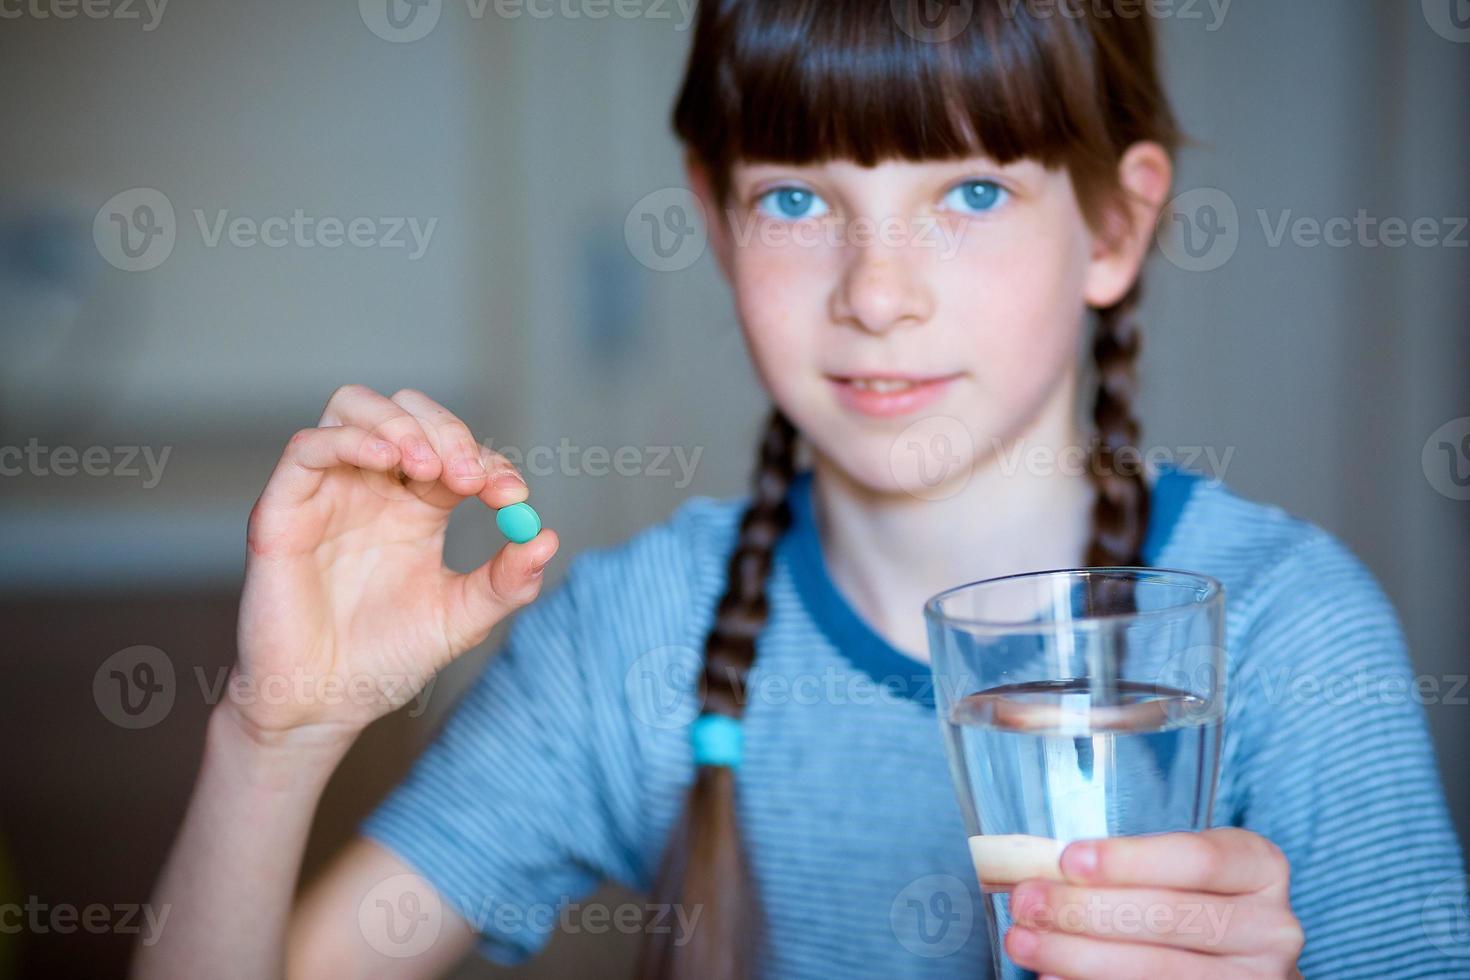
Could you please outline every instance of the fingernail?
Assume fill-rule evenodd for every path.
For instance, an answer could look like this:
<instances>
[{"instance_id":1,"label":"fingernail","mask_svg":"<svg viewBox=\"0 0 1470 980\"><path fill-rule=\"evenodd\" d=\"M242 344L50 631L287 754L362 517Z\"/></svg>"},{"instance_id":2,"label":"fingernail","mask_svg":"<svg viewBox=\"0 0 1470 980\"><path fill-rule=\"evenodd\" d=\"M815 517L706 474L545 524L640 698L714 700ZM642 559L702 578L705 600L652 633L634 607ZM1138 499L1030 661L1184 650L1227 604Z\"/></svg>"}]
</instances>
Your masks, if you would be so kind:
<instances>
[{"instance_id":1,"label":"fingernail","mask_svg":"<svg viewBox=\"0 0 1470 980\"><path fill-rule=\"evenodd\" d=\"M1095 875L1098 867L1098 855L1097 846L1094 842L1083 841L1071 844L1063 851L1060 861L1063 872L1070 877L1087 879Z\"/></svg>"},{"instance_id":2,"label":"fingernail","mask_svg":"<svg viewBox=\"0 0 1470 980\"><path fill-rule=\"evenodd\" d=\"M407 454L415 460L423 461L432 460L435 456L434 451L427 441L417 438L408 438L404 443Z\"/></svg>"},{"instance_id":3,"label":"fingernail","mask_svg":"<svg viewBox=\"0 0 1470 980\"><path fill-rule=\"evenodd\" d=\"M514 470L501 470L494 478L492 484L496 489L505 490L514 490L527 488L527 485L521 476Z\"/></svg>"},{"instance_id":4,"label":"fingernail","mask_svg":"<svg viewBox=\"0 0 1470 980\"><path fill-rule=\"evenodd\" d=\"M483 462L476 457L459 457L453 463L450 470L454 476L467 478L483 476L486 472Z\"/></svg>"},{"instance_id":5,"label":"fingernail","mask_svg":"<svg viewBox=\"0 0 1470 980\"><path fill-rule=\"evenodd\" d=\"M1015 887L1010 894L1009 903L1009 911L1013 920L1020 922L1029 920L1031 907L1039 903L1041 898L1036 888L1026 884L1022 884Z\"/></svg>"},{"instance_id":6,"label":"fingernail","mask_svg":"<svg viewBox=\"0 0 1470 980\"><path fill-rule=\"evenodd\" d=\"M1006 943L1009 951L1014 958L1023 958L1028 957L1036 951L1039 945L1039 936L1033 931L1018 926L1014 926L1008 931Z\"/></svg>"},{"instance_id":7,"label":"fingernail","mask_svg":"<svg viewBox=\"0 0 1470 980\"><path fill-rule=\"evenodd\" d=\"M391 454L393 448L391 444L383 440L377 440L372 443L370 448L373 453L380 455L387 455Z\"/></svg>"}]
</instances>

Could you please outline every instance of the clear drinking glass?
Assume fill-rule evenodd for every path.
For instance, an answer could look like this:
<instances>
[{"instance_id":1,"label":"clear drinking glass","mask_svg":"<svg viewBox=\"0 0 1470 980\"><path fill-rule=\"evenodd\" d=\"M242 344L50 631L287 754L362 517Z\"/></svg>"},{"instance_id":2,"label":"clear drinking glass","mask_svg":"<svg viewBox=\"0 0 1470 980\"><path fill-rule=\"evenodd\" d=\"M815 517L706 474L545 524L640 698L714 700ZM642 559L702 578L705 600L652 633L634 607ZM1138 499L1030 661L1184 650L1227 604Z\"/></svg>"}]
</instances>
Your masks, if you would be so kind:
<instances>
[{"instance_id":1,"label":"clear drinking glass","mask_svg":"<svg viewBox=\"0 0 1470 980\"><path fill-rule=\"evenodd\" d=\"M986 915L998 978L1034 977L1005 958L1001 941L1009 925L1009 891L1023 879L1060 876L1057 860L1064 845L1078 839L1207 829L1214 800L1224 714L1223 586L1213 578L1185 572L1142 568L1101 568L1031 573L972 583L938 594L925 607L938 711L977 875L988 897Z\"/></svg>"}]
</instances>

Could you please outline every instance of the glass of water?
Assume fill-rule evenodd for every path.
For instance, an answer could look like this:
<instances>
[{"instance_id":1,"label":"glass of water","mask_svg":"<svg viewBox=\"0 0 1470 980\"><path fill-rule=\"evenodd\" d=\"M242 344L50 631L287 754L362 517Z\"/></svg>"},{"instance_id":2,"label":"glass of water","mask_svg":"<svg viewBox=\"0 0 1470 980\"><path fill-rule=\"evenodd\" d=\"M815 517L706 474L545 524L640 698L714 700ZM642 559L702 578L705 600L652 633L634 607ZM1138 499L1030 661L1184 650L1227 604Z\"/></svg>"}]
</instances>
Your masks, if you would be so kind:
<instances>
[{"instance_id":1,"label":"glass of water","mask_svg":"<svg viewBox=\"0 0 1470 980\"><path fill-rule=\"evenodd\" d=\"M925 606L937 707L978 878L988 898L986 915L997 976L1005 980L1035 976L1005 959L1002 940L1009 925L1009 893L1021 880L1061 877L1057 859L1066 843L1080 839L1207 829L1214 800L1224 715L1223 585L1209 576L1145 568L1096 568L1015 575L961 586L934 596Z\"/></svg>"}]
</instances>

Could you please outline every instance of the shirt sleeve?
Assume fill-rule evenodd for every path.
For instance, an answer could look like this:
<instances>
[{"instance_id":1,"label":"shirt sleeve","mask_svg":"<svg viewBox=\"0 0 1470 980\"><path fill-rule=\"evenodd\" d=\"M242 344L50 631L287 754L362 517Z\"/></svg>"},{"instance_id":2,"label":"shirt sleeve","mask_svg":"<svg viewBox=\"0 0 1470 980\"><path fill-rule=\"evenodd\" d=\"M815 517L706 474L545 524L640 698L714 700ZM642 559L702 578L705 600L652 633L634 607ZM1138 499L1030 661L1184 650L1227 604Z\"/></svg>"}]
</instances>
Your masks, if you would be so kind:
<instances>
[{"instance_id":1,"label":"shirt sleeve","mask_svg":"<svg viewBox=\"0 0 1470 980\"><path fill-rule=\"evenodd\" d=\"M1292 906L1306 933L1300 967L1305 977L1358 978L1470 977L1470 949L1465 932L1465 869L1448 814L1422 705L1449 693L1454 679L1413 676L1396 614L1370 573L1336 539L1317 531L1274 570L1242 646L1250 657L1231 680L1229 725L1239 725L1235 783L1242 790L1237 822L1277 843L1290 861Z\"/></svg>"},{"instance_id":2,"label":"shirt sleeve","mask_svg":"<svg viewBox=\"0 0 1470 980\"><path fill-rule=\"evenodd\" d=\"M362 824L359 832L404 858L480 935L478 950L491 960L512 965L539 951L553 932L561 906L591 891L604 879L630 880L632 858L620 839L606 803L602 759L620 749L594 717L588 683L575 590L578 563L574 562L565 582L517 614L504 647L495 653L406 778Z\"/></svg>"}]
</instances>

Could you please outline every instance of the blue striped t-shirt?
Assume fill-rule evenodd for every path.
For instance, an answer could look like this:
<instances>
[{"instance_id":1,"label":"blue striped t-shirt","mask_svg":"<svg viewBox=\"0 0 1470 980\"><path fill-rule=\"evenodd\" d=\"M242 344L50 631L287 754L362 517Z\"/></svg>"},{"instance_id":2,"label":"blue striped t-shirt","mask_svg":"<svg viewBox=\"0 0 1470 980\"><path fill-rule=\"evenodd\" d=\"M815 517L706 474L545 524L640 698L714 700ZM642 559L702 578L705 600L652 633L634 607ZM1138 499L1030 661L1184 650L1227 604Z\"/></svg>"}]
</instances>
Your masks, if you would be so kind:
<instances>
[{"instance_id":1,"label":"blue striped t-shirt","mask_svg":"<svg viewBox=\"0 0 1470 980\"><path fill-rule=\"evenodd\" d=\"M504 964L522 960L542 947L566 907L609 879L646 891L692 774L688 732L702 646L720 595L744 500L694 499L623 545L576 557L564 582L518 615L507 639L403 782L363 824L362 831L415 867L480 934L480 951ZM1395 614L1369 572L1331 535L1280 510L1241 499L1219 483L1166 469L1156 477L1144 559L1152 566L1193 570L1219 578L1227 588L1228 710L1215 824L1244 826L1275 841L1290 860L1292 904L1307 933L1300 969L1311 978L1470 977L1461 853L1449 822L1420 702ZM748 683L744 760L737 774L740 824L765 911L764 976L985 977L990 962L983 908L933 707L929 668L893 648L856 613L827 575L813 514L811 474L802 474L790 490L794 524L780 542L768 588L770 615ZM658 921L676 935L697 925L697 910L674 910ZM630 928L631 918L602 917L599 928Z\"/></svg>"}]
</instances>

